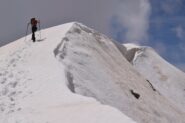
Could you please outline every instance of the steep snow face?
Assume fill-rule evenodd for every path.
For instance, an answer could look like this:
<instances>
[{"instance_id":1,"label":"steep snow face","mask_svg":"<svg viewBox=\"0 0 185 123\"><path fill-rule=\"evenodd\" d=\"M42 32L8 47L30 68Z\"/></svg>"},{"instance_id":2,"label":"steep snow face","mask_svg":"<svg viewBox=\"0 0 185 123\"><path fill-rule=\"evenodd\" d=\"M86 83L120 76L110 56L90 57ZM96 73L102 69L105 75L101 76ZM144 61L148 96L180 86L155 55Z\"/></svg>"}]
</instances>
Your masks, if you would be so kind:
<instances>
[{"instance_id":1,"label":"steep snow face","mask_svg":"<svg viewBox=\"0 0 185 123\"><path fill-rule=\"evenodd\" d=\"M41 42L32 43L31 41L24 41L24 38L23 38L3 47L0 48L0 123L115 123L135 123L135 122L122 113L116 109L111 107L100 104L95 99L82 96L72 93L68 88L66 84L67 79L70 80L70 74L65 72L65 67L63 64L59 63L54 54L54 50L64 37L68 30L72 27L74 23L71 23L59 26L50 28L42 31L42 36L46 39ZM73 88L72 85L69 85L70 88Z\"/></svg>"},{"instance_id":2,"label":"steep snow face","mask_svg":"<svg viewBox=\"0 0 185 123\"><path fill-rule=\"evenodd\" d=\"M124 56L126 52L126 48L122 47L105 36L87 27L77 23L76 22L68 32L59 45L55 48L54 53L56 57L65 67L65 71L67 79L68 88L74 93L77 93L86 96L92 97L104 104L107 104L115 107L132 118L136 121L140 123L174 123L176 122L181 123L185 123L185 114L179 109L174 105L170 103L167 99L154 89L152 85L134 69L132 65L126 60Z\"/></svg>"},{"instance_id":3,"label":"steep snow face","mask_svg":"<svg viewBox=\"0 0 185 123\"><path fill-rule=\"evenodd\" d=\"M135 56L132 61L134 67L153 85L153 87L172 102L178 106L178 107L184 111L185 111L185 73L184 73L167 62L156 53L152 48L148 47L141 47L135 46L137 47L132 47L131 49L135 49L137 48L137 51L133 54L135 54ZM129 44L124 46L128 47L130 49Z\"/></svg>"},{"instance_id":4,"label":"steep snow face","mask_svg":"<svg viewBox=\"0 0 185 123\"><path fill-rule=\"evenodd\" d=\"M0 123L84 123L135 123L133 120L139 123L185 123L185 114L158 91L140 74L136 71L130 63L126 60L125 55L133 54L133 51L128 54L126 48L115 42L103 35L78 23L71 23L54 27L42 31L42 35L45 40L34 43L30 41L24 41L24 38L0 48ZM131 56L130 58L131 62L135 57ZM129 117L133 119L132 121Z\"/></svg>"}]
</instances>

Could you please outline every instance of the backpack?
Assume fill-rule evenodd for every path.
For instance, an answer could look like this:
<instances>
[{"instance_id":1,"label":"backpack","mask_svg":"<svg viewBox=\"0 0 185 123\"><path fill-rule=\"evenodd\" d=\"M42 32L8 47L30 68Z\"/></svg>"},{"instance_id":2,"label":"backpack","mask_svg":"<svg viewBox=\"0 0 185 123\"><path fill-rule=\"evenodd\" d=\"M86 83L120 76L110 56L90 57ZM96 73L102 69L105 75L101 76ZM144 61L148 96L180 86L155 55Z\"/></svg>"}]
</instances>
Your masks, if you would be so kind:
<instances>
[{"instance_id":1,"label":"backpack","mask_svg":"<svg viewBox=\"0 0 185 123\"><path fill-rule=\"evenodd\" d=\"M36 26L38 22L37 21L35 18L31 18L31 22L30 22L32 26Z\"/></svg>"}]
</instances>

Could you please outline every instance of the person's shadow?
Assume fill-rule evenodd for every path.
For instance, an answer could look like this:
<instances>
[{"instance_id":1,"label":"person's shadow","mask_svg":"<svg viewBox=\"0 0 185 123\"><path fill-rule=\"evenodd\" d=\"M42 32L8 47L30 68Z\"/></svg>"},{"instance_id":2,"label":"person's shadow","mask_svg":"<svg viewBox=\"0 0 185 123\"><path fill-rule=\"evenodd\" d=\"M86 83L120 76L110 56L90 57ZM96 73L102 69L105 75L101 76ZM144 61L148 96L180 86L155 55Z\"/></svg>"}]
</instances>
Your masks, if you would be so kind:
<instances>
[{"instance_id":1,"label":"person's shadow","mask_svg":"<svg viewBox=\"0 0 185 123\"><path fill-rule=\"evenodd\" d=\"M41 42L45 40L47 38L42 38L44 39L38 39L37 42Z\"/></svg>"}]
</instances>

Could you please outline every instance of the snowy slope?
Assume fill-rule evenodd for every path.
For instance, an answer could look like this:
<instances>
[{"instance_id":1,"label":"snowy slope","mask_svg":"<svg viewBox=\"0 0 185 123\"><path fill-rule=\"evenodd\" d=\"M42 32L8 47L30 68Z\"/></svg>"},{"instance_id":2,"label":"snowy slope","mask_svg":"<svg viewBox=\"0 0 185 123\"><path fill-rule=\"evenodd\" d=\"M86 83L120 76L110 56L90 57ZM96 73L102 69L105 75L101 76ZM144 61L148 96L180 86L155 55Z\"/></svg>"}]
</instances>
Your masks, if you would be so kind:
<instances>
[{"instance_id":1,"label":"snowy slope","mask_svg":"<svg viewBox=\"0 0 185 123\"><path fill-rule=\"evenodd\" d=\"M132 65L125 59L124 55L125 47L122 48L116 43L105 36L81 24L75 23L72 27L68 32L59 45L55 48L54 53L56 57L61 63L65 65L65 72L68 79L68 86L71 91L82 95L91 97L95 98L102 103L110 105L118 109L136 121L142 123L177 123L185 123L185 114L179 109L171 103L164 97L155 91L153 89L150 83L134 69Z\"/></svg>"},{"instance_id":2,"label":"snowy slope","mask_svg":"<svg viewBox=\"0 0 185 123\"><path fill-rule=\"evenodd\" d=\"M185 73L184 73L167 62L156 53L152 48L148 47L144 47L134 46L130 44L129 44L124 45L128 48L128 51L136 49L134 50L136 51L132 54L136 54L135 55L132 61L133 66L145 77L147 78L156 90L166 97L172 102L178 106L178 107L184 111L185 111Z\"/></svg>"},{"instance_id":3,"label":"snowy slope","mask_svg":"<svg viewBox=\"0 0 185 123\"><path fill-rule=\"evenodd\" d=\"M135 123L135 122L122 113L116 109L109 106L103 105L96 101L95 99L81 96L73 93L68 89L66 83L67 79L65 73L65 66L57 61L53 52L54 50L61 41L61 40L65 35L68 30L72 27L73 23L67 24L47 29L42 32L43 36L47 37L47 39L41 42L32 43L31 41L24 41L24 38L23 38L3 47L0 48L0 123L115 123Z\"/></svg>"},{"instance_id":4,"label":"snowy slope","mask_svg":"<svg viewBox=\"0 0 185 123\"><path fill-rule=\"evenodd\" d=\"M79 23L71 23L54 27L42 31L42 36L47 39L34 43L30 41L24 41L24 38L16 41L6 46L0 48L0 123L84 123L135 123L135 121L139 123L185 123L185 114L182 110L172 103L164 96L154 90L151 85L142 75L137 72L124 56L127 55L126 48L115 42L103 35Z\"/></svg>"}]
</instances>

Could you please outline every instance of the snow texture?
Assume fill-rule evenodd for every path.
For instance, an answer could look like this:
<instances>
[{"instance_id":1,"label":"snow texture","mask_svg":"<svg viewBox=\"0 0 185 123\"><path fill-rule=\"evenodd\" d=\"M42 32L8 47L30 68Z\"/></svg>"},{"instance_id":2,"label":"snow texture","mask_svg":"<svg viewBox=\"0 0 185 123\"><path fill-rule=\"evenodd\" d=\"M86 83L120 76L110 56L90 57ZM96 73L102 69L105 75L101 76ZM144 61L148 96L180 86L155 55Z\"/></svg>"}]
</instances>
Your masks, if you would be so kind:
<instances>
[{"instance_id":1,"label":"snow texture","mask_svg":"<svg viewBox=\"0 0 185 123\"><path fill-rule=\"evenodd\" d=\"M133 65L136 69L139 72L150 82L157 92L158 91L169 100L175 104L182 110L185 112L185 73L184 73L170 64L162 58L150 47L145 47L133 46L132 48L128 45L124 45L129 49L127 50L136 49L138 50L133 54L135 54L133 59L132 61Z\"/></svg>"},{"instance_id":2,"label":"snow texture","mask_svg":"<svg viewBox=\"0 0 185 123\"><path fill-rule=\"evenodd\" d=\"M78 95L70 92L74 90L73 81L73 77L70 73L65 71L65 66L58 61L55 57L54 53L54 49L60 46L61 42L67 32L72 26L75 23L71 23L59 26L50 28L42 31L42 35L46 37L46 39L42 41L34 43L30 40L24 41L25 38L22 38L12 43L0 48L0 123L114 123L112 122L121 123L135 123L135 122L115 108L106 105L102 105L94 99ZM68 85L65 83L68 82ZM30 38L30 34L28 37Z\"/></svg>"},{"instance_id":3,"label":"snow texture","mask_svg":"<svg viewBox=\"0 0 185 123\"><path fill-rule=\"evenodd\" d=\"M65 36L61 42L54 51L56 57L65 67L68 74L68 86L71 91L78 94L94 98L103 104L106 104L115 107L136 121L142 123L172 123L177 122L181 123L185 122L185 114L174 104L170 102L163 96L158 92L154 91L154 87L143 76L137 72L124 56L127 54L126 49L105 36L101 34L96 31L76 22Z\"/></svg>"},{"instance_id":4,"label":"snow texture","mask_svg":"<svg viewBox=\"0 0 185 123\"><path fill-rule=\"evenodd\" d=\"M12 43L0 48L0 123L85 123L169 123L185 123L185 114L181 108L179 108L179 101L175 102L169 100L169 98L148 79L137 71L132 64L136 63L138 57L135 53L140 50L138 46L136 50L129 52L126 47L108 38L104 35L79 23L74 22L46 29L42 31L42 36L47 38L34 43L28 40L24 41L24 37ZM164 69L168 72L168 67ZM176 84L179 86L173 85L178 88L180 85ZM174 96L179 93L173 93ZM128 63L128 58L130 59Z\"/></svg>"}]
</instances>

